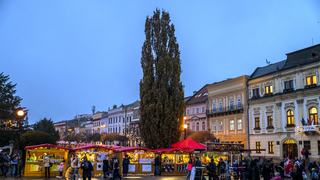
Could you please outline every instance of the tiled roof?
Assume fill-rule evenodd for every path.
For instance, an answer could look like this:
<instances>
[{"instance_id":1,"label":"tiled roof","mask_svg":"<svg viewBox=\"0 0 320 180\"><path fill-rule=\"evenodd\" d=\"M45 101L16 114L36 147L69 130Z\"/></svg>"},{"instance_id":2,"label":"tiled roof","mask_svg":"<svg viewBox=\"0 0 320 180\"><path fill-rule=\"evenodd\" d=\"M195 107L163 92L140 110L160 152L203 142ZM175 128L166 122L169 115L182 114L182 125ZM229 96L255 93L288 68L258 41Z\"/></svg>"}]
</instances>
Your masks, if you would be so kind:
<instances>
[{"instance_id":1,"label":"tiled roof","mask_svg":"<svg viewBox=\"0 0 320 180\"><path fill-rule=\"evenodd\" d=\"M208 95L207 88L205 88L209 85L207 84L204 86L196 93L188 100L187 99L186 105L188 105L198 103L204 102L208 99Z\"/></svg>"},{"instance_id":2,"label":"tiled roof","mask_svg":"<svg viewBox=\"0 0 320 180\"><path fill-rule=\"evenodd\" d=\"M279 69L280 70L285 64L286 60L284 60L273 64L267 65L269 66L260 67L256 68L256 69L250 77L250 79L258 78L259 77L273 73L277 71L277 66Z\"/></svg>"}]
</instances>

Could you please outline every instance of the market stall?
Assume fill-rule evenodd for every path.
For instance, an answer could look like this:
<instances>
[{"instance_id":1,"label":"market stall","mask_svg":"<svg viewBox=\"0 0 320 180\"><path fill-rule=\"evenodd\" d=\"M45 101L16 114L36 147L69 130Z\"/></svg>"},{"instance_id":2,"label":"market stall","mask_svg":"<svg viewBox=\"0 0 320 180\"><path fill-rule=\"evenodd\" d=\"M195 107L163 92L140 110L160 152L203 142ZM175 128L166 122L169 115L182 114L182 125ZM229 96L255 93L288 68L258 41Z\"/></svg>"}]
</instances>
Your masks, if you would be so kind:
<instances>
[{"instance_id":1,"label":"market stall","mask_svg":"<svg viewBox=\"0 0 320 180\"><path fill-rule=\"evenodd\" d=\"M193 152L184 149L176 148L165 148L161 149L152 150L159 155L160 159L160 166L161 175L187 175L187 165L190 159L190 154Z\"/></svg>"},{"instance_id":2,"label":"market stall","mask_svg":"<svg viewBox=\"0 0 320 180\"><path fill-rule=\"evenodd\" d=\"M26 156L25 169L24 176L29 177L38 177L45 176L45 171L43 159L47 154L53 162L52 168L51 166L50 170L50 176L57 176L59 175L58 168L59 164L63 161L65 169L64 172L65 173L67 166L67 162L69 149L67 148L54 145L50 144L40 144L42 145L29 146L25 147L26 152Z\"/></svg>"},{"instance_id":3,"label":"market stall","mask_svg":"<svg viewBox=\"0 0 320 180\"><path fill-rule=\"evenodd\" d=\"M109 161L112 156L113 156L113 149L107 148L103 146L97 145L90 145L88 146L84 146L80 147L72 148L72 150L75 156L77 156L79 159L79 167L82 162L83 162L83 158L86 157L92 163L94 171L93 172L94 176L98 176L103 175L103 161L106 156ZM79 172L81 174L82 174L82 170L80 167Z\"/></svg>"},{"instance_id":4,"label":"market stall","mask_svg":"<svg viewBox=\"0 0 320 180\"><path fill-rule=\"evenodd\" d=\"M122 162L127 154L130 162L128 169L128 174L141 175L153 175L154 173L154 163L155 153L151 150L146 148L138 147L124 147L116 149L115 149L118 160L119 158L120 164L119 164L121 171L120 169L121 174L123 171L122 166Z\"/></svg>"}]
</instances>

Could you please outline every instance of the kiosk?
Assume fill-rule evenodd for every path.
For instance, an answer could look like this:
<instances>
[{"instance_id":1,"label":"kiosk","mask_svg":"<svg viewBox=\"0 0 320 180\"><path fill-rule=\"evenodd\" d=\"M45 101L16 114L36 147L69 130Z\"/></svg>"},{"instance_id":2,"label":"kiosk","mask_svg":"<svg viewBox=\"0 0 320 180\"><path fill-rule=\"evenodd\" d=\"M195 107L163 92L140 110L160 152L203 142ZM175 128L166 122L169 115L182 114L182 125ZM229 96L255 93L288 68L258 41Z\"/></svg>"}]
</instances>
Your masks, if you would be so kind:
<instances>
[{"instance_id":1,"label":"kiosk","mask_svg":"<svg viewBox=\"0 0 320 180\"><path fill-rule=\"evenodd\" d=\"M45 155L49 155L50 158L53 163L52 167L50 169L50 177L54 177L59 175L58 168L58 167L62 161L63 162L65 167L63 175L66 172L68 156L69 149L67 148L54 145L50 144L40 144L42 145L29 146L25 147L26 153L25 169L24 176L29 177L38 177L45 176L45 171L43 159Z\"/></svg>"}]
</instances>

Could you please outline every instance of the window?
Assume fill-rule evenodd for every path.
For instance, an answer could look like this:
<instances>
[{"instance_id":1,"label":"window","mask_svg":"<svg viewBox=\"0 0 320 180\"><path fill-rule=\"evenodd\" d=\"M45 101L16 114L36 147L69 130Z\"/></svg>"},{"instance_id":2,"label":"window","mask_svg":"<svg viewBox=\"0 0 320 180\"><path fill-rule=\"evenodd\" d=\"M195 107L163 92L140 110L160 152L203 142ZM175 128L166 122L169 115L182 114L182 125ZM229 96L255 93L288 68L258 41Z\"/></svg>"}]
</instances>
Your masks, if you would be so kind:
<instances>
[{"instance_id":1,"label":"window","mask_svg":"<svg viewBox=\"0 0 320 180\"><path fill-rule=\"evenodd\" d=\"M192 108L192 114L195 114L195 108Z\"/></svg>"},{"instance_id":2,"label":"window","mask_svg":"<svg viewBox=\"0 0 320 180\"><path fill-rule=\"evenodd\" d=\"M253 89L253 97L258 97L259 95L259 88L255 88L257 89Z\"/></svg>"},{"instance_id":3,"label":"window","mask_svg":"<svg viewBox=\"0 0 320 180\"><path fill-rule=\"evenodd\" d=\"M131 115L130 117L130 123L131 121Z\"/></svg>"},{"instance_id":4,"label":"window","mask_svg":"<svg viewBox=\"0 0 320 180\"><path fill-rule=\"evenodd\" d=\"M241 99L237 99L237 109L240 109L241 107Z\"/></svg>"},{"instance_id":5,"label":"window","mask_svg":"<svg viewBox=\"0 0 320 180\"><path fill-rule=\"evenodd\" d=\"M230 130L234 130L234 120L230 120Z\"/></svg>"},{"instance_id":6,"label":"window","mask_svg":"<svg viewBox=\"0 0 320 180\"><path fill-rule=\"evenodd\" d=\"M199 131L199 122L197 122L196 125L196 131Z\"/></svg>"},{"instance_id":7,"label":"window","mask_svg":"<svg viewBox=\"0 0 320 180\"><path fill-rule=\"evenodd\" d=\"M260 128L260 118L259 117L255 117L255 128Z\"/></svg>"},{"instance_id":8,"label":"window","mask_svg":"<svg viewBox=\"0 0 320 180\"><path fill-rule=\"evenodd\" d=\"M289 81L286 81L285 84L285 89L287 90L288 89L292 89L293 87L293 80Z\"/></svg>"},{"instance_id":9,"label":"window","mask_svg":"<svg viewBox=\"0 0 320 180\"><path fill-rule=\"evenodd\" d=\"M272 127L273 125L273 117L271 116L267 116L267 125L268 127Z\"/></svg>"},{"instance_id":10,"label":"window","mask_svg":"<svg viewBox=\"0 0 320 180\"><path fill-rule=\"evenodd\" d=\"M294 118L293 111L292 110L288 110L287 113L287 124L294 124Z\"/></svg>"},{"instance_id":11,"label":"window","mask_svg":"<svg viewBox=\"0 0 320 180\"><path fill-rule=\"evenodd\" d=\"M120 130L120 126L119 129L119 134L121 131Z\"/></svg>"},{"instance_id":12,"label":"window","mask_svg":"<svg viewBox=\"0 0 320 180\"><path fill-rule=\"evenodd\" d=\"M256 153L261 153L261 142L256 142Z\"/></svg>"},{"instance_id":13,"label":"window","mask_svg":"<svg viewBox=\"0 0 320 180\"><path fill-rule=\"evenodd\" d=\"M212 112L216 112L216 104L212 104Z\"/></svg>"},{"instance_id":14,"label":"window","mask_svg":"<svg viewBox=\"0 0 320 180\"><path fill-rule=\"evenodd\" d=\"M317 108L313 107L309 109L309 119L314 121L313 124L317 125L318 123L318 121Z\"/></svg>"},{"instance_id":15,"label":"window","mask_svg":"<svg viewBox=\"0 0 320 180\"><path fill-rule=\"evenodd\" d=\"M320 141L318 141L318 155L320 155Z\"/></svg>"},{"instance_id":16,"label":"window","mask_svg":"<svg viewBox=\"0 0 320 180\"><path fill-rule=\"evenodd\" d=\"M233 100L229 101L229 107L232 112L233 108Z\"/></svg>"},{"instance_id":17,"label":"window","mask_svg":"<svg viewBox=\"0 0 320 180\"><path fill-rule=\"evenodd\" d=\"M317 83L316 78L316 76L309 76L311 77L307 77L306 80L306 85L312 85Z\"/></svg>"},{"instance_id":18,"label":"window","mask_svg":"<svg viewBox=\"0 0 320 180\"><path fill-rule=\"evenodd\" d=\"M199 114L199 108L196 108L196 113Z\"/></svg>"},{"instance_id":19,"label":"window","mask_svg":"<svg viewBox=\"0 0 320 180\"><path fill-rule=\"evenodd\" d=\"M206 112L205 111L205 107L202 107L202 113Z\"/></svg>"},{"instance_id":20,"label":"window","mask_svg":"<svg viewBox=\"0 0 320 180\"><path fill-rule=\"evenodd\" d=\"M269 154L273 154L274 152L274 142L272 141L270 142L268 142L268 146Z\"/></svg>"},{"instance_id":21,"label":"window","mask_svg":"<svg viewBox=\"0 0 320 180\"><path fill-rule=\"evenodd\" d=\"M222 131L222 121L219 121L219 131Z\"/></svg>"},{"instance_id":22,"label":"window","mask_svg":"<svg viewBox=\"0 0 320 180\"><path fill-rule=\"evenodd\" d=\"M202 122L202 131L205 131L205 122Z\"/></svg>"},{"instance_id":23,"label":"window","mask_svg":"<svg viewBox=\"0 0 320 180\"><path fill-rule=\"evenodd\" d=\"M192 123L192 131L195 131L195 123Z\"/></svg>"},{"instance_id":24,"label":"window","mask_svg":"<svg viewBox=\"0 0 320 180\"><path fill-rule=\"evenodd\" d=\"M190 110L188 108L186 114L189 115L190 114Z\"/></svg>"},{"instance_id":25,"label":"window","mask_svg":"<svg viewBox=\"0 0 320 180\"><path fill-rule=\"evenodd\" d=\"M265 89L265 94L272 94L273 92L273 87L271 86L266 86Z\"/></svg>"},{"instance_id":26,"label":"window","mask_svg":"<svg viewBox=\"0 0 320 180\"><path fill-rule=\"evenodd\" d=\"M215 132L216 130L216 123L214 121L212 124L212 131Z\"/></svg>"},{"instance_id":27,"label":"window","mask_svg":"<svg viewBox=\"0 0 320 180\"><path fill-rule=\"evenodd\" d=\"M243 120L239 119L237 121L238 130L242 130L242 121Z\"/></svg>"},{"instance_id":28,"label":"window","mask_svg":"<svg viewBox=\"0 0 320 180\"><path fill-rule=\"evenodd\" d=\"M311 148L310 141L303 141L304 147L305 150L309 150L310 152ZM309 155L310 155L310 154L309 153Z\"/></svg>"},{"instance_id":29,"label":"window","mask_svg":"<svg viewBox=\"0 0 320 180\"><path fill-rule=\"evenodd\" d=\"M219 106L219 111L222 111L222 103L220 101Z\"/></svg>"}]
</instances>

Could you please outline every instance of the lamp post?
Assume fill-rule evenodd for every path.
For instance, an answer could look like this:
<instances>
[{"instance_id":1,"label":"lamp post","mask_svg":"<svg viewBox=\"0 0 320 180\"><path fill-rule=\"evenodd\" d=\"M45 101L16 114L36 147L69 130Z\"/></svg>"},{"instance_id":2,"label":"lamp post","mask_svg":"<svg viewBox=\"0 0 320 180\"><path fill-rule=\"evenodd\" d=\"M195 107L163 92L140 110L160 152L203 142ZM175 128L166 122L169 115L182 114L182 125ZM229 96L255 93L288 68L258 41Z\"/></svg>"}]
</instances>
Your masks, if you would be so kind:
<instances>
[{"instance_id":1,"label":"lamp post","mask_svg":"<svg viewBox=\"0 0 320 180\"><path fill-rule=\"evenodd\" d=\"M69 144L71 140L71 133L72 129L70 129L72 128L68 129L69 133Z\"/></svg>"},{"instance_id":2,"label":"lamp post","mask_svg":"<svg viewBox=\"0 0 320 180\"><path fill-rule=\"evenodd\" d=\"M17 150L19 150L20 139L21 133L21 122L25 115L25 111L22 110L22 108L19 108L18 112L17 110L18 121L18 125L17 123L18 127L18 139Z\"/></svg>"},{"instance_id":3,"label":"lamp post","mask_svg":"<svg viewBox=\"0 0 320 180\"><path fill-rule=\"evenodd\" d=\"M183 124L184 130L184 139L186 139L186 130L188 126L187 127L186 120L186 116L183 117L184 121L184 126Z\"/></svg>"},{"instance_id":4,"label":"lamp post","mask_svg":"<svg viewBox=\"0 0 320 180\"><path fill-rule=\"evenodd\" d=\"M101 132L104 133L104 130L105 124L102 124L101 127ZM100 134L101 134L101 133L100 132ZM104 141L104 140L103 139L103 141ZM100 143L101 143L101 142L100 141Z\"/></svg>"}]
</instances>

